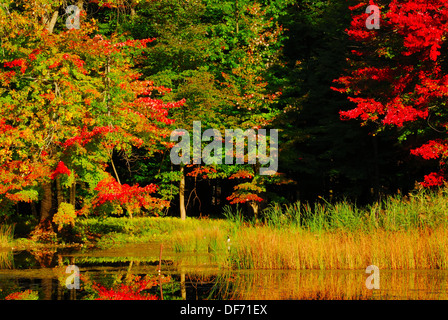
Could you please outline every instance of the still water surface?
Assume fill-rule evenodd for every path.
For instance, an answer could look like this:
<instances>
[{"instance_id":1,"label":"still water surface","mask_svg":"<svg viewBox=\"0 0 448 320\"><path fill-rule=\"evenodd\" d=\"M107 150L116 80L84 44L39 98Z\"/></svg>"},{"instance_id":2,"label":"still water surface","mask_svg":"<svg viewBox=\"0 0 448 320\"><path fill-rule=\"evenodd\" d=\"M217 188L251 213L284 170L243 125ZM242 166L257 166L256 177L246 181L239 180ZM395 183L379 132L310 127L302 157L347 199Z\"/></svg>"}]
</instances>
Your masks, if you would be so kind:
<instances>
[{"instance_id":1,"label":"still water surface","mask_svg":"<svg viewBox=\"0 0 448 320\"><path fill-rule=\"evenodd\" d=\"M159 286L153 287L151 293L166 300L171 299L203 300L208 299L280 300L293 299L448 299L448 272L439 270L380 270L380 289L367 290L365 282L368 275L362 270L235 270L220 268L219 257L209 254L176 253L169 248L164 248L162 253L161 268L161 275L172 280L162 285L162 291ZM0 299L4 298L7 294L28 289L38 291L39 299L48 300L88 299L88 290L83 289L87 283L99 283L107 287L131 275L151 275L158 277L158 270L160 244L139 244L125 246L119 248L71 251L67 250L25 251L0 251ZM65 285L66 274L64 269L69 265L77 265L81 274L81 282L85 285L79 290L68 290Z\"/></svg>"}]
</instances>

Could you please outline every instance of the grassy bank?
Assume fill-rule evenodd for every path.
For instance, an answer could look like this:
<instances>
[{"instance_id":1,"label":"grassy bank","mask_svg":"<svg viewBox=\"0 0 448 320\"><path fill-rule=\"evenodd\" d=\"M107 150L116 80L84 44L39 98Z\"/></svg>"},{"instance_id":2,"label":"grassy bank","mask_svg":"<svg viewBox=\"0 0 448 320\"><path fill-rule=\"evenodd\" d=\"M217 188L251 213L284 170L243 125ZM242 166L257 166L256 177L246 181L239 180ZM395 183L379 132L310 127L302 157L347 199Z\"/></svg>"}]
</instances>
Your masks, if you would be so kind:
<instances>
[{"instance_id":1,"label":"grassy bank","mask_svg":"<svg viewBox=\"0 0 448 320\"><path fill-rule=\"evenodd\" d=\"M313 205L299 202L285 206L274 204L264 210L257 220L244 218L240 209L227 207L224 211L225 219L203 219L187 218L185 222L177 218L167 217L115 218L111 217L78 219L73 229L65 236L77 242L102 248L119 246L129 243L161 242L171 247L177 252L201 252L217 254L223 257L223 266L239 269L363 269L372 264L384 269L448 269L448 196L446 192L433 193L429 192L422 192L410 195L389 197L381 203L362 208L345 201L331 204L323 200ZM2 226L2 243L11 243L11 230ZM232 240L227 243L227 235ZM61 234L60 241L65 241Z\"/></svg>"},{"instance_id":2,"label":"grassy bank","mask_svg":"<svg viewBox=\"0 0 448 320\"><path fill-rule=\"evenodd\" d=\"M184 221L178 218L167 217L163 218L156 217L126 218L118 218L108 217L102 219L92 218L79 220L74 228L73 232L80 241L85 242L93 242L99 247L107 247L121 245L128 243L162 242L173 246L176 251L181 252L189 251L202 252L223 252L227 235L234 232L234 225L229 221L221 219L200 219L188 218Z\"/></svg>"}]
</instances>

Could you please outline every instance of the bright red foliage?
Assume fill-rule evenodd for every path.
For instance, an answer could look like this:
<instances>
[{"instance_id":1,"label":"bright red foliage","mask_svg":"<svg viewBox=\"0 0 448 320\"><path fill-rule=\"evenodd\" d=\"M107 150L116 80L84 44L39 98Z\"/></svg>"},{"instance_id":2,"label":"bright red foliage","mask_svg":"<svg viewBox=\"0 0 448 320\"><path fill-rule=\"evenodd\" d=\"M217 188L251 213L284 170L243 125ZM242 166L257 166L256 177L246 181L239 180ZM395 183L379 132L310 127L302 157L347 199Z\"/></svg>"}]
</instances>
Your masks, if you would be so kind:
<instances>
[{"instance_id":1,"label":"bright red foliage","mask_svg":"<svg viewBox=\"0 0 448 320\"><path fill-rule=\"evenodd\" d=\"M28 288L28 290L16 292L12 293L5 297L5 300L37 300L38 298L38 293L35 291L29 290Z\"/></svg>"},{"instance_id":2,"label":"bright red foliage","mask_svg":"<svg viewBox=\"0 0 448 320\"><path fill-rule=\"evenodd\" d=\"M158 297L156 295L144 294L139 294L145 287L141 288L136 291L129 286L123 284L117 289L107 289L103 286L97 285L96 288L100 298L94 300L158 300Z\"/></svg>"},{"instance_id":3,"label":"bright red foliage","mask_svg":"<svg viewBox=\"0 0 448 320\"><path fill-rule=\"evenodd\" d=\"M95 189L98 193L93 202L93 206L96 207L100 206L108 202L118 204L121 206L125 206L131 214L143 207L147 209L152 208L157 208L162 209L170 204L166 201L158 199L149 195L156 192L158 188L156 184L151 184L144 187L141 187L137 184L130 186L126 184L120 184L110 176L109 177L99 182Z\"/></svg>"},{"instance_id":4,"label":"bright red foliage","mask_svg":"<svg viewBox=\"0 0 448 320\"><path fill-rule=\"evenodd\" d=\"M94 138L95 136L100 135L104 135L111 132L117 132L119 128L113 127L95 127L92 131L88 131L88 129L84 126L82 129L80 134L76 136L70 138L65 141L62 145L62 147L66 148L71 146L76 143L78 143L83 146L84 146Z\"/></svg>"},{"instance_id":5,"label":"bright red foliage","mask_svg":"<svg viewBox=\"0 0 448 320\"><path fill-rule=\"evenodd\" d=\"M432 140L418 148L411 150L411 153L415 155L420 156L424 159L428 160L429 159L436 159L440 157L441 157L445 158L447 155L448 147L444 141L439 139L437 140Z\"/></svg>"},{"instance_id":6,"label":"bright red foliage","mask_svg":"<svg viewBox=\"0 0 448 320\"><path fill-rule=\"evenodd\" d=\"M108 289L101 285L94 282L92 288L97 292L99 296L96 300L158 300L159 298L155 295L144 292L143 291L151 288L154 286L163 284L171 281L171 277L163 277L158 279L154 277L146 277L142 279L140 276L134 276L130 275L131 279L126 283L128 284L123 283L115 288Z\"/></svg>"},{"instance_id":7,"label":"bright red foliage","mask_svg":"<svg viewBox=\"0 0 448 320\"><path fill-rule=\"evenodd\" d=\"M231 204L244 203L248 202L251 203L260 202L264 200L257 195L265 191L264 187L257 184L257 179L253 179L249 182L244 182L234 186L234 192L230 196L226 198ZM245 170L240 170L231 176L232 179L239 179L252 178L253 174Z\"/></svg>"},{"instance_id":8,"label":"bright red foliage","mask_svg":"<svg viewBox=\"0 0 448 320\"><path fill-rule=\"evenodd\" d=\"M422 186L426 187L439 186L443 185L443 184L445 180L443 174L439 173L432 172L431 174L425 175L424 180L425 181L421 182Z\"/></svg>"},{"instance_id":9,"label":"bright red foliage","mask_svg":"<svg viewBox=\"0 0 448 320\"><path fill-rule=\"evenodd\" d=\"M51 175L51 179L53 179L59 175L61 174L65 174L70 175L71 173L69 169L66 166L63 161L59 161L59 162L55 170Z\"/></svg>"},{"instance_id":10,"label":"bright red foliage","mask_svg":"<svg viewBox=\"0 0 448 320\"><path fill-rule=\"evenodd\" d=\"M448 126L446 119L445 102L448 97L448 75L443 63L446 61L445 53L442 49L448 35L448 0L416 0L406 1L402 0L380 1L361 2L350 8L353 12L353 19L347 32L352 40L359 42L358 49L352 51L352 58L348 60L351 68L347 74L333 81L341 86L333 89L350 95L349 100L355 104L355 108L340 112L342 120L359 119L364 122L371 121L381 126L407 127L411 122L414 127L419 126L427 131L435 128L440 138L434 139L411 151L413 155L420 156L425 159L439 159L443 166L447 156L446 130ZM365 25L368 15L364 11L369 4L379 5L381 13L381 27L377 30L368 30ZM421 185L428 186L442 185L444 179L444 172L428 174Z\"/></svg>"}]
</instances>

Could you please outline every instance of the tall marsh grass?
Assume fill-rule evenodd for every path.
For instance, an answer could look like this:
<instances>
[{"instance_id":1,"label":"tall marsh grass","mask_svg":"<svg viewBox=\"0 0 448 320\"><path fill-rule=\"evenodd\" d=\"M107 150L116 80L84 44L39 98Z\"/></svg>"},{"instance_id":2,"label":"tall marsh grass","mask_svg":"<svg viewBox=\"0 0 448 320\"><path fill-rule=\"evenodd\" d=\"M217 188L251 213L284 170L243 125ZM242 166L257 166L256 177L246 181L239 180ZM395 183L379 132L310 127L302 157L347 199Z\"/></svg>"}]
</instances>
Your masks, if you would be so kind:
<instances>
[{"instance_id":1,"label":"tall marsh grass","mask_svg":"<svg viewBox=\"0 0 448 320\"><path fill-rule=\"evenodd\" d=\"M272 204L262 212L262 217L265 224L271 227L296 227L314 232L335 230L350 231L371 231L379 228L393 231L420 228L435 228L440 226L447 227L448 223L448 190L439 193L424 191L404 196L400 194L388 197L380 203L376 203L365 207L359 207L347 201L342 201L335 203L330 203L324 200L313 204L297 202L289 205Z\"/></svg>"},{"instance_id":2,"label":"tall marsh grass","mask_svg":"<svg viewBox=\"0 0 448 320\"><path fill-rule=\"evenodd\" d=\"M3 224L1 225L0 226L0 247L5 247L10 246L13 240L14 232L14 227L15 227L12 223L12 225Z\"/></svg>"},{"instance_id":3,"label":"tall marsh grass","mask_svg":"<svg viewBox=\"0 0 448 320\"><path fill-rule=\"evenodd\" d=\"M298 202L284 206L273 204L263 211L263 225L253 225L239 230L228 261L232 267L240 269L318 269L322 270L335 269L364 269L369 265L375 265L382 269L448 269L448 196L445 190L439 193L429 192L421 192L405 196L399 195L388 198L381 203L362 208L345 201L332 204L325 201L311 205Z\"/></svg>"},{"instance_id":4,"label":"tall marsh grass","mask_svg":"<svg viewBox=\"0 0 448 320\"><path fill-rule=\"evenodd\" d=\"M227 234L226 230L215 225L216 226L201 227L191 230L181 230L174 232L171 240L175 252L184 252L188 251L193 252L201 252L214 253L225 252Z\"/></svg>"},{"instance_id":5,"label":"tall marsh grass","mask_svg":"<svg viewBox=\"0 0 448 320\"><path fill-rule=\"evenodd\" d=\"M448 229L442 228L431 230L388 231L380 229L367 233L355 233L342 231L319 233L289 229L282 230L262 227L250 227L240 231L237 236L237 241L231 250L229 260L231 267L239 269L317 269L321 270L338 269L364 269L370 265L375 265L382 269L448 269Z\"/></svg>"}]
</instances>

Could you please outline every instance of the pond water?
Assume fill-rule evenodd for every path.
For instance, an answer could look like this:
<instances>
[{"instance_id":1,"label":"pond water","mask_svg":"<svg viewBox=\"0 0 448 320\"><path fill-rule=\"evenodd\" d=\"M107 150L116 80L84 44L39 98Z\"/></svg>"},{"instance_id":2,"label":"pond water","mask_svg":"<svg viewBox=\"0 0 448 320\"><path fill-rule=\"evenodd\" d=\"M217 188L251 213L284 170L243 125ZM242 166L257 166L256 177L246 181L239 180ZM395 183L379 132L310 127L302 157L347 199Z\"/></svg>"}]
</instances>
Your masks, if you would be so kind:
<instances>
[{"instance_id":1,"label":"pond water","mask_svg":"<svg viewBox=\"0 0 448 320\"><path fill-rule=\"evenodd\" d=\"M82 300L91 298L92 284L96 283L108 288L126 281L136 276L142 277L147 275L159 280L163 278L162 286L155 285L147 292L165 300L184 299L189 300L230 299L253 300L322 299L448 299L448 272L439 270L380 270L380 288L370 290L366 288L367 275L364 270L238 270L220 268L219 257L210 254L177 253L169 248L163 248L160 275L158 272L160 244L137 244L112 249L18 251L0 251L0 299L4 299L8 294L29 289L37 291L41 300ZM81 286L79 290L66 288L66 280L69 274L65 273L67 265L77 265L81 275Z\"/></svg>"}]
</instances>

